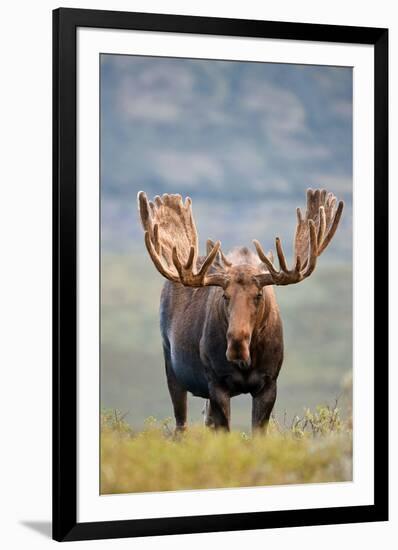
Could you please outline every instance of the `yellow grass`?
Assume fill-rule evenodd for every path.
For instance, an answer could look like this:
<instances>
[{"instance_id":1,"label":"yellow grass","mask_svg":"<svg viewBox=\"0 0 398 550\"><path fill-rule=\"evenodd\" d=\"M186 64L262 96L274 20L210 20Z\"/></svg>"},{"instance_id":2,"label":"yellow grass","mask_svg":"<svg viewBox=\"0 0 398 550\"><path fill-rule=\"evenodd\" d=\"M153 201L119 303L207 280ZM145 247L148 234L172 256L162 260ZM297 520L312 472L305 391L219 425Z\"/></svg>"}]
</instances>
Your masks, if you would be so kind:
<instances>
[{"instance_id":1,"label":"yellow grass","mask_svg":"<svg viewBox=\"0 0 398 550\"><path fill-rule=\"evenodd\" d=\"M347 481L352 479L352 436L350 423L341 421L338 409L324 407L312 412L307 410L302 418L295 418L288 427L282 426L274 420L270 424L268 436L257 435L253 437L241 432L219 433L197 425L192 426L183 434L175 438L169 420L159 422L152 418L148 419L142 432L135 432L124 422L117 411L105 411L102 417L101 450L101 493L104 494L210 488Z\"/></svg>"}]
</instances>

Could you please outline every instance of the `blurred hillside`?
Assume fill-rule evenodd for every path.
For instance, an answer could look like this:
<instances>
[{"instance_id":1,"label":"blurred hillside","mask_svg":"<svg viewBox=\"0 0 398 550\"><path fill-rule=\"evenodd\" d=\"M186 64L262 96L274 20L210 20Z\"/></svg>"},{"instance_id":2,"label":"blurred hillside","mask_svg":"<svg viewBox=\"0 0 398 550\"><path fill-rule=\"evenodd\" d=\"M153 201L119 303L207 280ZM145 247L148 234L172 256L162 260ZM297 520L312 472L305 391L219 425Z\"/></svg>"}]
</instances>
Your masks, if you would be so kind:
<instances>
[{"instance_id":1,"label":"blurred hillside","mask_svg":"<svg viewBox=\"0 0 398 550\"><path fill-rule=\"evenodd\" d=\"M140 426L148 414L160 418L172 415L171 402L167 390L158 324L159 295L164 282L142 250L143 244L123 255L104 255L102 261L101 406L107 408L117 408L124 412L130 411L126 419L134 426ZM277 295L283 317L285 337L285 359L279 379L276 411L281 418L285 410L289 419L295 414L301 415L304 407L314 407L319 404L331 404L342 391L341 383L346 372L351 370L352 353L351 294L351 270L348 264L335 264L321 261L317 270L309 279L301 284L277 288ZM232 411L232 422L235 427L247 429L250 423L250 395L233 398ZM203 407L203 400L191 397L189 417L195 421L200 420L200 412Z\"/></svg>"},{"instance_id":2,"label":"blurred hillside","mask_svg":"<svg viewBox=\"0 0 398 550\"><path fill-rule=\"evenodd\" d=\"M234 246L251 244L253 238L259 239L266 249L273 248L275 235L281 236L286 253L290 256L295 224L295 207L305 205L306 187L325 187L344 200L346 205L338 232L310 279L300 284L276 289L285 328L286 357L280 378L277 410L299 415L304 407L332 401L341 391L340 384L345 373L351 370L352 338L351 326L352 302L352 70L345 68L101 55L101 184L102 322L101 406L129 411L128 422L139 426L149 414L162 418L172 413L165 381L158 324L158 307L162 280L147 256L136 209L136 194L142 188L150 197L166 192L192 196L202 253L207 238L220 239L225 253ZM249 396L233 399L233 421L236 426L247 427L249 420ZM203 404L199 399L192 399L191 416L197 420Z\"/></svg>"}]
</instances>

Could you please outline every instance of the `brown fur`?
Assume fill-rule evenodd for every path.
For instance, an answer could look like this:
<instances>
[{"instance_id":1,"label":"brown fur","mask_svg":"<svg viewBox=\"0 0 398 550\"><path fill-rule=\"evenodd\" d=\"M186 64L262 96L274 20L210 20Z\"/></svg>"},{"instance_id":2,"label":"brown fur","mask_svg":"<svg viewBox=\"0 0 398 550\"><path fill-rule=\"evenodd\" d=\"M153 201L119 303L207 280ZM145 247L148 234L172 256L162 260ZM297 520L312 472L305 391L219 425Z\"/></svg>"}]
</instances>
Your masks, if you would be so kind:
<instances>
[{"instance_id":1,"label":"brown fur","mask_svg":"<svg viewBox=\"0 0 398 550\"><path fill-rule=\"evenodd\" d=\"M308 190L305 218L297 209L297 222L295 239L295 258L292 268L288 267L280 240L276 238L276 249L280 268L274 266L272 253L266 256L258 240L254 241L257 255L245 247L237 248L225 257L218 242L207 241L207 257L198 258L198 238L189 197L184 203L179 195L164 195L149 202L142 191L138 196L140 213L148 252L159 272L167 279L162 292L160 306L160 323L168 386L173 404L177 429L185 429L187 418L187 391L207 399L205 425L230 430L230 397L244 393L252 394L252 429L266 428L276 397L277 379L283 360L283 339L281 318L272 285L286 285L300 282L313 273L318 258L330 242L337 228L343 207L330 192Z\"/></svg>"}]
</instances>

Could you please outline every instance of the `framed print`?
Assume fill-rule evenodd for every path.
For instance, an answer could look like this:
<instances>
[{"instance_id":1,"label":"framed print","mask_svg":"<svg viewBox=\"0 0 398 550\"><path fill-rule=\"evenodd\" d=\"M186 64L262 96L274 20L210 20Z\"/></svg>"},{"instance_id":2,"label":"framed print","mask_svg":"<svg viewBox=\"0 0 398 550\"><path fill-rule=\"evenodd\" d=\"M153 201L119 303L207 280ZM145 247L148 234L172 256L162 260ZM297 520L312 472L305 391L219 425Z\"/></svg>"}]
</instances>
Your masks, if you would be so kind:
<instances>
[{"instance_id":1,"label":"framed print","mask_svg":"<svg viewBox=\"0 0 398 550\"><path fill-rule=\"evenodd\" d=\"M388 520L388 327L386 268L388 261L388 29L351 27L61 8L53 12L53 271L53 538L61 541Z\"/></svg>"}]
</instances>

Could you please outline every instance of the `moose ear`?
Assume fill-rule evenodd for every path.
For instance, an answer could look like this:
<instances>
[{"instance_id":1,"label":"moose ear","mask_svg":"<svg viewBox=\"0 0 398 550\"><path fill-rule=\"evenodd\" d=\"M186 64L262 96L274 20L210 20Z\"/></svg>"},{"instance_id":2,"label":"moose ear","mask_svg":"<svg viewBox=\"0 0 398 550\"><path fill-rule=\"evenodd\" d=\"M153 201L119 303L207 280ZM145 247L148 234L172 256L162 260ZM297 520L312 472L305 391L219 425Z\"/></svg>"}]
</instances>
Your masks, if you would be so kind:
<instances>
[{"instance_id":1,"label":"moose ear","mask_svg":"<svg viewBox=\"0 0 398 550\"><path fill-rule=\"evenodd\" d=\"M220 268L224 269L227 267L229 267L233 264L227 260L222 251L221 248L220 248L217 254L213 265ZM206 243L206 254L208 255L211 251L214 248L215 244L211 239L208 239Z\"/></svg>"}]
</instances>

